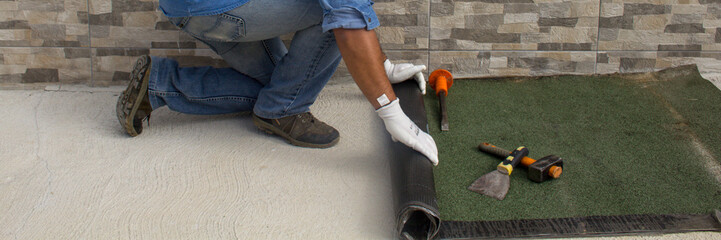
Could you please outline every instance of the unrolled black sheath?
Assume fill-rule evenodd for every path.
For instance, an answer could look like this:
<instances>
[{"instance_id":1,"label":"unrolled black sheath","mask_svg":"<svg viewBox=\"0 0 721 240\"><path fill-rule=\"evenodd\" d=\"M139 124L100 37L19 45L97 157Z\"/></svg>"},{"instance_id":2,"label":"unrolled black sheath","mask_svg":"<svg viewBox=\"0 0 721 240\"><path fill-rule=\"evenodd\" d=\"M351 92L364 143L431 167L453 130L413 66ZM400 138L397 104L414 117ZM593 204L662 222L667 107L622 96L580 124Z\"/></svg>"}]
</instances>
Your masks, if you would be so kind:
<instances>
[{"instance_id":1,"label":"unrolled black sheath","mask_svg":"<svg viewBox=\"0 0 721 240\"><path fill-rule=\"evenodd\" d=\"M397 219L396 230L400 239L433 239L438 232L440 225L440 220L435 191L432 163L423 155L399 142L392 142L388 136L393 156L390 166L394 197L396 215ZM400 100L401 107L408 117L420 128L428 132L428 126L422 95L415 81L406 81L393 85L396 95Z\"/></svg>"}]
</instances>

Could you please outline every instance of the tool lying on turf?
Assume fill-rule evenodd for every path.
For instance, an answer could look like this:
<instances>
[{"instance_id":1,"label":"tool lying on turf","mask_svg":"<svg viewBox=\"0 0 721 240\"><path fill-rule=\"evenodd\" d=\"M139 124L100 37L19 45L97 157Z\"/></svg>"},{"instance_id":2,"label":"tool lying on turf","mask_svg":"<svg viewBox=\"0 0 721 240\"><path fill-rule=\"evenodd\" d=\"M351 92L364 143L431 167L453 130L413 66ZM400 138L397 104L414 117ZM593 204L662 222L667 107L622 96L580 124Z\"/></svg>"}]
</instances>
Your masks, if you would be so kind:
<instances>
[{"instance_id":1,"label":"tool lying on turf","mask_svg":"<svg viewBox=\"0 0 721 240\"><path fill-rule=\"evenodd\" d=\"M510 175L515 167L519 164L524 157L528 155L529 150L522 146L510 153L497 167L497 169L480 177L471 184L468 188L470 190L500 200L504 199L510 186Z\"/></svg>"},{"instance_id":2,"label":"tool lying on turf","mask_svg":"<svg viewBox=\"0 0 721 240\"><path fill-rule=\"evenodd\" d=\"M429 83L431 87L435 90L436 94L439 98L441 114L441 131L449 131L449 126L446 105L446 97L448 94L448 89L452 86L453 82L453 78L450 72L446 70L442 69L438 69L433 71L429 77Z\"/></svg>"},{"instance_id":3,"label":"tool lying on turf","mask_svg":"<svg viewBox=\"0 0 721 240\"><path fill-rule=\"evenodd\" d=\"M535 160L529 157L524 157L521 161L521 165L528 167L528 178L539 183L552 178L559 178L562 173L563 167L563 159L555 155L549 155L542 158ZM479 144L478 148L482 151L488 153L504 158L510 155L511 152L488 143L486 142Z\"/></svg>"}]
</instances>

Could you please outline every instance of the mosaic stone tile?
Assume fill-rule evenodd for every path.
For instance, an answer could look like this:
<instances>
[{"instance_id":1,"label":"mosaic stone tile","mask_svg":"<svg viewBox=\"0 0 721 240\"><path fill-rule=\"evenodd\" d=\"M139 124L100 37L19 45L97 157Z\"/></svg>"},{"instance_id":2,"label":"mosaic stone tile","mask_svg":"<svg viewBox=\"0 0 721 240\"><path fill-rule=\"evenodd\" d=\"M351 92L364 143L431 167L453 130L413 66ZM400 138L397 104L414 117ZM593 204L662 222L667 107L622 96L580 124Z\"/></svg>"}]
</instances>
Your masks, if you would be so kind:
<instances>
[{"instance_id":1,"label":"mosaic stone tile","mask_svg":"<svg viewBox=\"0 0 721 240\"><path fill-rule=\"evenodd\" d=\"M158 2L147 0L88 0L89 10L88 16L92 48L158 48L181 49L208 48L190 36L180 31L173 25L166 18L158 9Z\"/></svg>"},{"instance_id":2,"label":"mosaic stone tile","mask_svg":"<svg viewBox=\"0 0 721 240\"><path fill-rule=\"evenodd\" d=\"M374 8L378 16L381 26L377 30L381 44L383 49L393 50L394 49L427 49L429 41L429 0L382 0L375 1Z\"/></svg>"},{"instance_id":3,"label":"mosaic stone tile","mask_svg":"<svg viewBox=\"0 0 721 240\"><path fill-rule=\"evenodd\" d=\"M92 47L124 47L147 48L206 48L205 46L188 35L177 30L160 11L156 10L158 5L157 1L127 0L89 0L90 9L89 14L90 29L92 42ZM382 24L378 30L383 49L420 49L428 47L428 0L421 1L413 0L389 0L385 1L377 1L374 6Z\"/></svg>"},{"instance_id":4,"label":"mosaic stone tile","mask_svg":"<svg viewBox=\"0 0 721 240\"><path fill-rule=\"evenodd\" d=\"M453 72L454 76L459 78L472 77L513 76L533 76L567 74L594 74L595 52L577 51L558 51L546 52L524 51L431 51L430 58L430 69L435 69L442 68Z\"/></svg>"},{"instance_id":5,"label":"mosaic stone tile","mask_svg":"<svg viewBox=\"0 0 721 240\"><path fill-rule=\"evenodd\" d=\"M424 65L428 66L429 62L429 54L427 51L407 50L386 50L384 52L388 58L394 63L412 63L418 65Z\"/></svg>"},{"instance_id":6,"label":"mosaic stone tile","mask_svg":"<svg viewBox=\"0 0 721 240\"><path fill-rule=\"evenodd\" d=\"M2 61L0 68L0 83L86 83L90 78L90 54L89 49L81 48L56 48L17 47L13 48L0 48L0 54Z\"/></svg>"},{"instance_id":7,"label":"mosaic stone tile","mask_svg":"<svg viewBox=\"0 0 721 240\"><path fill-rule=\"evenodd\" d=\"M709 61L718 62L721 49L721 1L703 0L462 0L377 0L374 6L382 25L377 30L382 47L392 60L429 65L429 71L439 67L451 68L458 76L476 77L483 76L571 74L653 71L689 63ZM177 29L157 10L158 0L0 0L0 83L34 84L51 83L80 83L100 86L123 84L137 56L147 54L174 57L182 64L224 66L224 62L203 44ZM331 81L352 81L346 69L342 63ZM281 37L286 44L290 43L292 34Z\"/></svg>"},{"instance_id":8,"label":"mosaic stone tile","mask_svg":"<svg viewBox=\"0 0 721 240\"><path fill-rule=\"evenodd\" d=\"M0 47L89 47L89 31L87 23L87 0L17 0L15 1L0 1Z\"/></svg>"},{"instance_id":9,"label":"mosaic stone tile","mask_svg":"<svg viewBox=\"0 0 721 240\"><path fill-rule=\"evenodd\" d=\"M153 49L131 48L99 48L93 50L93 81L91 85L96 86L101 86L120 85L127 84L133 65L139 56L149 54L153 56L160 56L172 58L178 61L181 67L203 66L224 67L228 67L227 63L221 58L209 49ZM408 63L428 65L428 52L424 51L402 50L386 50L384 54L395 63ZM338 68L331 79L330 84L353 81L344 63L342 61Z\"/></svg>"},{"instance_id":10,"label":"mosaic stone tile","mask_svg":"<svg viewBox=\"0 0 721 240\"><path fill-rule=\"evenodd\" d=\"M612 73L620 73L643 72L658 71L663 69L685 65L695 64L704 65L704 69L710 69L713 67L704 63L711 62L718 63L718 60L721 60L721 53L715 52L705 52L694 50L695 47L690 49L684 47L677 51L607 51L599 52L598 57L597 73L601 74ZM712 68L718 70L718 66ZM670 49L676 49L676 47L671 47Z\"/></svg>"},{"instance_id":11,"label":"mosaic stone tile","mask_svg":"<svg viewBox=\"0 0 721 240\"><path fill-rule=\"evenodd\" d=\"M424 65L428 66L429 55L427 51L407 50L384 50L384 52L388 58L394 63L411 63L419 65ZM343 60L340 64L329 82L329 84L354 82ZM428 68L425 73L426 78L430 72L430 68Z\"/></svg>"},{"instance_id":12,"label":"mosaic stone tile","mask_svg":"<svg viewBox=\"0 0 721 240\"><path fill-rule=\"evenodd\" d=\"M601 0L601 12L599 20L599 51L629 50L638 51L654 51L665 45L681 45L700 46L704 50L719 50L721 46L717 37L721 14L721 2L715 1L685 1L675 0L657 1L635 0Z\"/></svg>"},{"instance_id":13,"label":"mosaic stone tile","mask_svg":"<svg viewBox=\"0 0 721 240\"><path fill-rule=\"evenodd\" d=\"M569 1L519 1L513 0L479 1L467 0L461 1L431 0L430 41L430 50L535 50L570 51L595 50L598 37L598 18L600 2L591 0Z\"/></svg>"},{"instance_id":14,"label":"mosaic stone tile","mask_svg":"<svg viewBox=\"0 0 721 240\"><path fill-rule=\"evenodd\" d=\"M92 66L93 76L92 85L95 86L121 85L126 84L129 79L130 72L137 58L143 55L161 56L172 58L178 61L182 67L197 66L227 67L225 61L209 49L161 49L139 48L94 48L92 51L93 61Z\"/></svg>"}]
</instances>

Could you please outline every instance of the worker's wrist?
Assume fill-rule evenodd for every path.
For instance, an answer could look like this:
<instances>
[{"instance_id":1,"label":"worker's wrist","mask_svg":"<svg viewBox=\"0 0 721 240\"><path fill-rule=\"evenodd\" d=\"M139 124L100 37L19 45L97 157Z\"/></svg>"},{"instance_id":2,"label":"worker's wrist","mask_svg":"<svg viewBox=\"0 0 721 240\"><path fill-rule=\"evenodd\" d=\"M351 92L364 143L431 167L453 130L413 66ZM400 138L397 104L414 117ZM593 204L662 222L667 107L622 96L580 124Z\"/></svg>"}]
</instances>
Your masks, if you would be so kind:
<instances>
[{"instance_id":1,"label":"worker's wrist","mask_svg":"<svg viewBox=\"0 0 721 240\"><path fill-rule=\"evenodd\" d=\"M395 115L395 113L399 111L402 112L402 109L400 108L399 99L396 98L396 99L387 104L382 106L376 110L380 117L385 119L386 118Z\"/></svg>"},{"instance_id":2,"label":"worker's wrist","mask_svg":"<svg viewBox=\"0 0 721 240\"><path fill-rule=\"evenodd\" d=\"M398 99L394 94L383 94L377 98L375 102L372 102L373 107L377 110L384 107L389 105Z\"/></svg>"}]
</instances>

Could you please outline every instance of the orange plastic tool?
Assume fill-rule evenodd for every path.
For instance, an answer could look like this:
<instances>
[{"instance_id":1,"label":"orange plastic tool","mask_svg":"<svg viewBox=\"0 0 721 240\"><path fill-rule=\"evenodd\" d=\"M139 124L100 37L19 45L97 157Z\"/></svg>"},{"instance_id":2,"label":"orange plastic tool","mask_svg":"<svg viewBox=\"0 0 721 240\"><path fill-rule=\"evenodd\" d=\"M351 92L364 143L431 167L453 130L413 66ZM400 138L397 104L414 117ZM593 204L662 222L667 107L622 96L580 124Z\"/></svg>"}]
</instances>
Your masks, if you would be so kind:
<instances>
[{"instance_id":1,"label":"orange plastic tool","mask_svg":"<svg viewBox=\"0 0 721 240\"><path fill-rule=\"evenodd\" d=\"M453 78L452 74L448 71L444 69L438 69L433 71L429 77L429 83L434 90L436 91L436 95L440 95L442 92L446 97L448 93L448 89L452 86L453 82Z\"/></svg>"},{"instance_id":2,"label":"orange plastic tool","mask_svg":"<svg viewBox=\"0 0 721 240\"><path fill-rule=\"evenodd\" d=\"M448 95L448 91L453 83L453 77L449 71L442 69L438 69L433 71L429 77L429 83L431 87L435 90L436 94L439 98L439 101L441 113L441 131L449 131L449 126L446 105L446 96Z\"/></svg>"},{"instance_id":3,"label":"orange plastic tool","mask_svg":"<svg viewBox=\"0 0 721 240\"><path fill-rule=\"evenodd\" d=\"M482 142L478 147L481 151L495 155L500 157L504 157L508 156L511 152L486 142ZM563 170L563 166L551 166L548 170L547 175L552 178L559 178ZM521 160L521 165L528 167L532 164L536 162L536 160L530 157L524 156Z\"/></svg>"}]
</instances>

